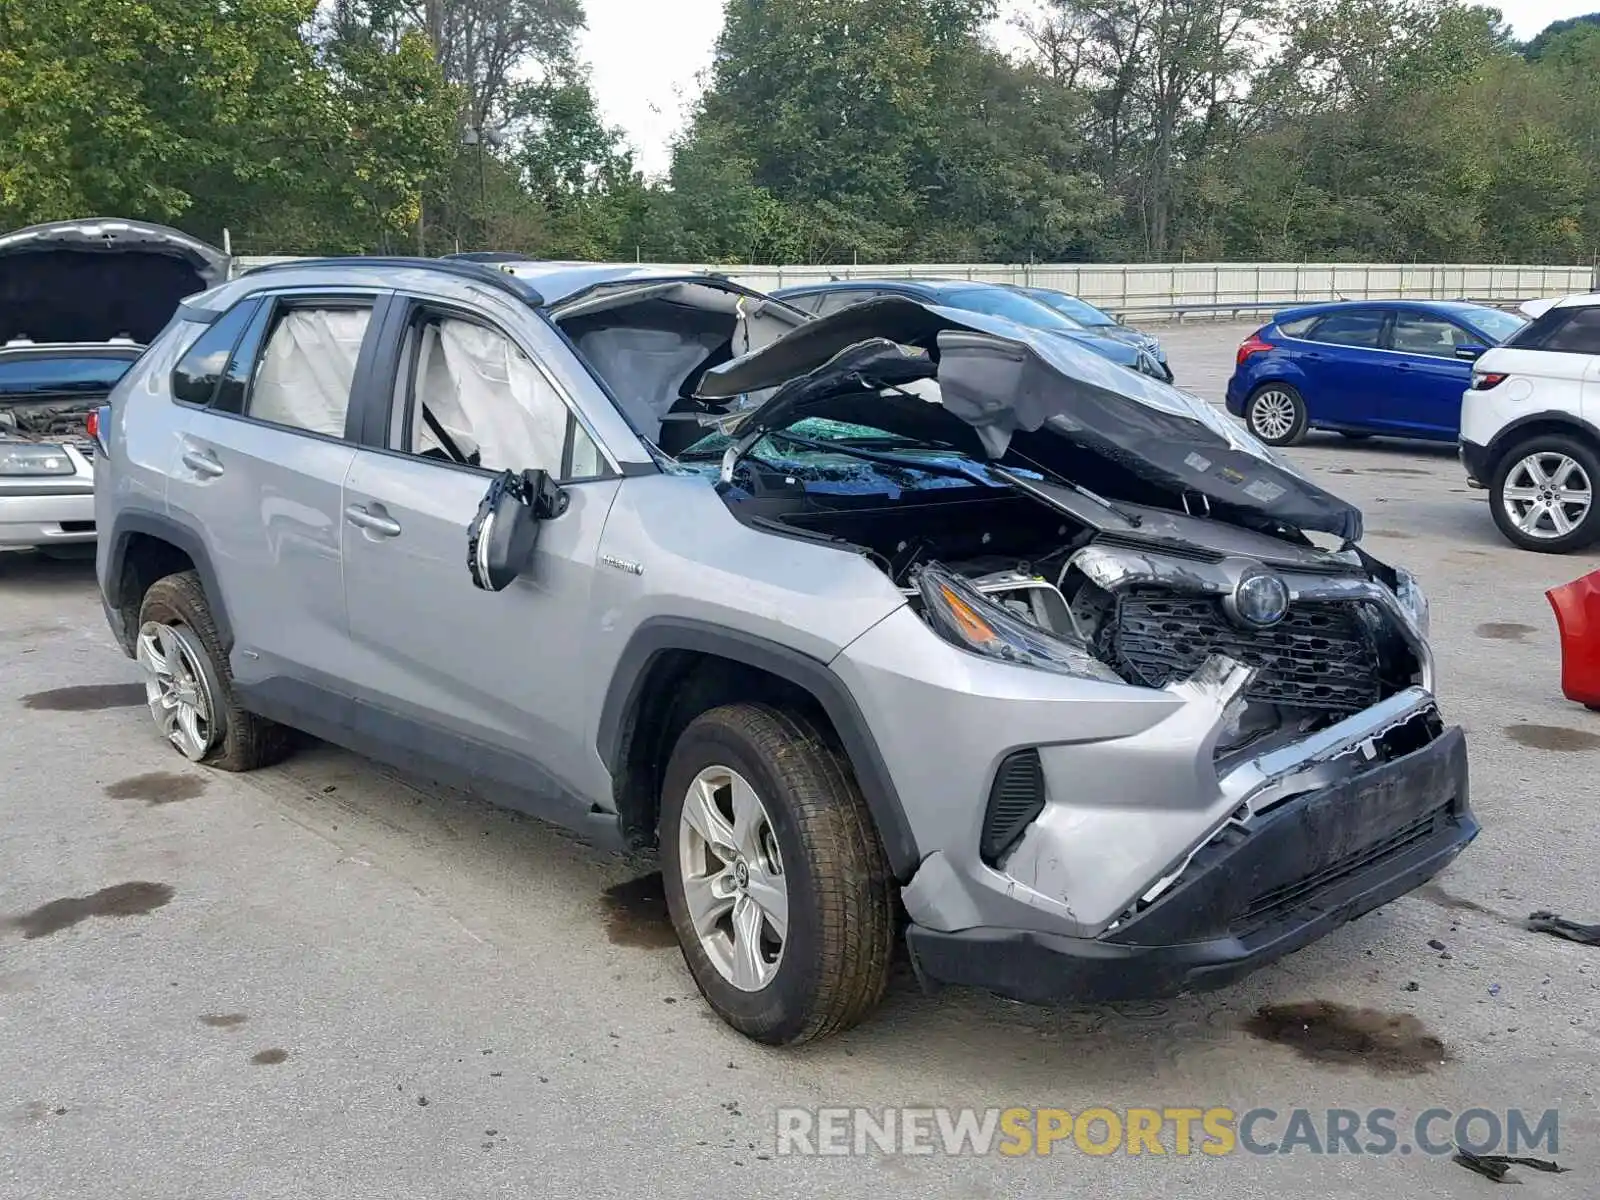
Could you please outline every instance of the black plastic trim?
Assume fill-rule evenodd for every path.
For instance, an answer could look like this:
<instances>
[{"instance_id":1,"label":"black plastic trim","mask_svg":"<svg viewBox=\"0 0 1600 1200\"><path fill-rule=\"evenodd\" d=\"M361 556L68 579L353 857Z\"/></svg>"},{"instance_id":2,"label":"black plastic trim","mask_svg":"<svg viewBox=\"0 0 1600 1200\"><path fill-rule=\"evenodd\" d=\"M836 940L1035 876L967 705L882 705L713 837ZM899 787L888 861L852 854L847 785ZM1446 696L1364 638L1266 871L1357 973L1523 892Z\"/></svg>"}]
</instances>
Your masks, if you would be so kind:
<instances>
[{"instance_id":1,"label":"black plastic trim","mask_svg":"<svg viewBox=\"0 0 1600 1200\"><path fill-rule=\"evenodd\" d=\"M1157 998L1221 987L1422 885L1449 864L1477 835L1480 827L1469 806L1465 741L1460 729L1449 729L1428 746L1336 785L1287 802L1236 843L1221 847L1154 905L1097 939L991 927L945 932L911 924L906 939L920 975L945 983L976 986L1025 1002L1099 1002ZM1419 816L1428 818L1426 831L1403 840L1392 852L1379 853L1385 841L1416 826ZM1251 915L1264 896L1289 896L1259 920Z\"/></svg>"},{"instance_id":2,"label":"black plastic trim","mask_svg":"<svg viewBox=\"0 0 1600 1200\"><path fill-rule=\"evenodd\" d=\"M771 673L805 690L823 707L849 757L895 875L903 881L913 874L921 858L901 800L864 715L845 685L826 663L775 642L712 624L685 618L655 617L639 625L619 659L602 706L597 737L597 750L614 777L622 771L626 728L639 703L642 689L654 660L662 653L678 650L717 656Z\"/></svg>"},{"instance_id":3,"label":"black plastic trim","mask_svg":"<svg viewBox=\"0 0 1600 1200\"><path fill-rule=\"evenodd\" d=\"M104 605L119 612L127 598L121 594L129 542L134 534L142 534L166 542L184 552L193 563L203 586L212 618L223 650L230 651L233 644L233 634L219 582L204 542L198 533L172 519L159 514L141 511L122 511L116 515L108 532L102 539L109 546L102 595ZM126 649L134 631L119 628L119 622L112 625Z\"/></svg>"},{"instance_id":4,"label":"black plastic trim","mask_svg":"<svg viewBox=\"0 0 1600 1200\"><path fill-rule=\"evenodd\" d=\"M1563 425L1571 427L1573 432L1586 435L1600 451L1600 428L1578 416L1563 411L1548 410L1521 416L1497 432L1487 449L1486 458L1483 465L1487 474L1478 476L1486 485L1501 457L1520 439L1519 432L1533 425Z\"/></svg>"}]
</instances>

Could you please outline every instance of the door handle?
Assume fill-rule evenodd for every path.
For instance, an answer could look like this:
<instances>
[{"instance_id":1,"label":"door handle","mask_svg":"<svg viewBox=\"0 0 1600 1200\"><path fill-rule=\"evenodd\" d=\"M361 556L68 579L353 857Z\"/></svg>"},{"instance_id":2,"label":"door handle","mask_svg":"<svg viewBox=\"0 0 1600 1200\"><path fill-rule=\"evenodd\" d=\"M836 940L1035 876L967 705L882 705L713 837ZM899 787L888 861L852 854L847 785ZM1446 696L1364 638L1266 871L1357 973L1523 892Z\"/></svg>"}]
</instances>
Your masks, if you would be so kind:
<instances>
[{"instance_id":1,"label":"door handle","mask_svg":"<svg viewBox=\"0 0 1600 1200\"><path fill-rule=\"evenodd\" d=\"M346 519L353 525L380 536L387 537L398 536L402 531L400 524L381 511L375 512L362 505L353 504L346 507L344 511Z\"/></svg>"},{"instance_id":2,"label":"door handle","mask_svg":"<svg viewBox=\"0 0 1600 1200\"><path fill-rule=\"evenodd\" d=\"M223 465L210 450L185 449L181 456L182 463L199 475L209 478L221 477L225 470Z\"/></svg>"}]
</instances>

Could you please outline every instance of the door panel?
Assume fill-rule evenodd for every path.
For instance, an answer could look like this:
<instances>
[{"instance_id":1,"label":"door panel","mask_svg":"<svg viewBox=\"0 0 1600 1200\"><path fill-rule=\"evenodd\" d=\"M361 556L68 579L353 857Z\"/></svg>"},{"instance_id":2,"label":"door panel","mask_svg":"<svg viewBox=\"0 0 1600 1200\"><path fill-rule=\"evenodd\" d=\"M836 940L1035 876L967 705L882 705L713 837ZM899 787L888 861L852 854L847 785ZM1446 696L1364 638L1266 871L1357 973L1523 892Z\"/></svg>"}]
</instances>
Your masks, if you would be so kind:
<instances>
[{"instance_id":1,"label":"door panel","mask_svg":"<svg viewBox=\"0 0 1600 1200\"><path fill-rule=\"evenodd\" d=\"M599 480L567 486L569 509L542 527L533 571L497 594L474 587L467 569L467 531L492 477L483 472L400 454L360 449L346 481L341 528L350 624L351 681L359 701L357 725L377 737L411 725L450 735L438 742L433 757L458 757L467 775L534 795L512 799L523 807L577 805L575 782L593 774L583 758L594 750L583 725L588 641L594 621L589 595L600 535L620 480ZM375 530L373 516L389 524Z\"/></svg>"},{"instance_id":2,"label":"door panel","mask_svg":"<svg viewBox=\"0 0 1600 1200\"><path fill-rule=\"evenodd\" d=\"M348 444L207 411L196 411L190 417L168 492L170 505L187 509L190 519L203 529L236 638L230 661L236 678L245 685L279 675L301 678L323 670L337 675L347 636L340 552L342 487L356 451Z\"/></svg>"},{"instance_id":3,"label":"door panel","mask_svg":"<svg viewBox=\"0 0 1600 1200\"><path fill-rule=\"evenodd\" d=\"M1312 422L1367 427L1375 418L1379 399L1385 392L1391 356L1381 350L1385 312L1371 308L1336 312L1319 320L1300 347L1297 361L1307 377L1306 400Z\"/></svg>"},{"instance_id":4,"label":"door panel","mask_svg":"<svg viewBox=\"0 0 1600 1200\"><path fill-rule=\"evenodd\" d=\"M1461 399L1470 382L1472 363L1455 358L1456 347L1482 343L1480 338L1450 321L1424 313L1397 312L1388 333L1393 364L1386 394L1379 398L1373 420L1374 427L1404 434L1454 439L1459 432Z\"/></svg>"},{"instance_id":5,"label":"door panel","mask_svg":"<svg viewBox=\"0 0 1600 1200\"><path fill-rule=\"evenodd\" d=\"M244 688L274 680L309 682L339 677L348 644L341 557L343 481L354 459L355 446L344 437L360 361L372 334L374 305L381 296L250 299L199 338L177 368L186 415L168 488L168 503L204 535L235 635L230 661L236 681Z\"/></svg>"}]
</instances>

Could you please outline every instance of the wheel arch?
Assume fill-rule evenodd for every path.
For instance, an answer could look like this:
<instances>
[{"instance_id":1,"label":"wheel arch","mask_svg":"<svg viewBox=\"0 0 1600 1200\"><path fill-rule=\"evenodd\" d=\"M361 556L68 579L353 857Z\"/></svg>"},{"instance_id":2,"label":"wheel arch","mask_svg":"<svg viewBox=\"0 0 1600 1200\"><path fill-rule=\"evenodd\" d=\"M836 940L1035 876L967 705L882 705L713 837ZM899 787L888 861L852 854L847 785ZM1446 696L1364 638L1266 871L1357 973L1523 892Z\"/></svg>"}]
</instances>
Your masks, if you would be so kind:
<instances>
[{"instance_id":1,"label":"wheel arch","mask_svg":"<svg viewBox=\"0 0 1600 1200\"><path fill-rule=\"evenodd\" d=\"M126 652L131 654L137 633L138 607L150 585L165 576L191 569L198 573L224 653L231 650L233 641L232 629L212 563L202 538L194 531L172 519L156 513L126 511L115 518L108 538L102 582L103 598L108 609L121 615L120 639Z\"/></svg>"},{"instance_id":2,"label":"wheel arch","mask_svg":"<svg viewBox=\"0 0 1600 1200\"><path fill-rule=\"evenodd\" d=\"M1595 454L1600 455L1600 428L1578 416L1571 414L1545 411L1521 417L1508 424L1495 434L1487 448L1486 483L1497 473L1505 457L1520 444L1534 437L1543 435L1562 436L1576 436L1582 439Z\"/></svg>"},{"instance_id":3,"label":"wheel arch","mask_svg":"<svg viewBox=\"0 0 1600 1200\"><path fill-rule=\"evenodd\" d=\"M894 874L902 882L912 875L921 858L901 800L863 713L846 686L826 663L776 642L693 619L653 618L637 628L622 652L602 703L596 744L599 755L612 775L619 818L626 838L636 844L652 839L659 806L660 781L677 735L700 712L738 699L813 706L829 725L850 762Z\"/></svg>"}]
</instances>

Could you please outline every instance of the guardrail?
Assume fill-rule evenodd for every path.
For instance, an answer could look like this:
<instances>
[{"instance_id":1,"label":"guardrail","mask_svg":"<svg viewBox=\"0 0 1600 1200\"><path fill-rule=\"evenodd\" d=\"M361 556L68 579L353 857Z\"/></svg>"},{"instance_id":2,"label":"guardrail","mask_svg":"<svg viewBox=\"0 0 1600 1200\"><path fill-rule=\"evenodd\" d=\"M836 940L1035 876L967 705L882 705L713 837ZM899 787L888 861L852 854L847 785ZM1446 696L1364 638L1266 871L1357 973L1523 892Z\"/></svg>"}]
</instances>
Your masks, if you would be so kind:
<instances>
[{"instance_id":1,"label":"guardrail","mask_svg":"<svg viewBox=\"0 0 1600 1200\"><path fill-rule=\"evenodd\" d=\"M1123 317L1236 314L1320 301L1382 299L1475 299L1487 303L1515 303L1534 298L1600 290L1600 274L1595 265L1554 266L1477 264L1280 263L1068 264L894 264L717 266L717 271L761 291L835 279L940 277L1048 288L1071 293ZM295 256L242 256L234 261L238 270ZM656 264L703 270L706 264Z\"/></svg>"}]
</instances>

